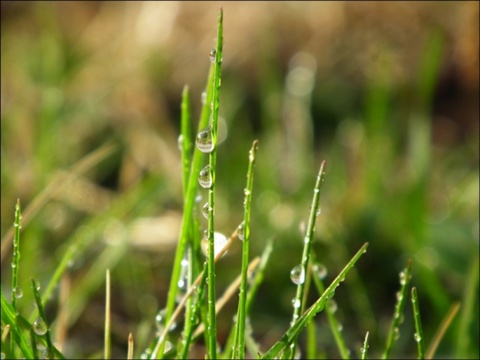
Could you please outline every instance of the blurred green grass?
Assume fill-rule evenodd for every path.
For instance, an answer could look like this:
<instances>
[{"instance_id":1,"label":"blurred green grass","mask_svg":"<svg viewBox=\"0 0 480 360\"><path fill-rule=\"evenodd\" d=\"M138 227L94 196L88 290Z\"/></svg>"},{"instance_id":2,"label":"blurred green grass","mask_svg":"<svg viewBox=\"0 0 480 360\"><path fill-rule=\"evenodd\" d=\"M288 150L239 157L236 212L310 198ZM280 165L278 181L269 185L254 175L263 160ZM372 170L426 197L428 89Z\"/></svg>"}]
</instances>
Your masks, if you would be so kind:
<instances>
[{"instance_id":1,"label":"blurred green grass","mask_svg":"<svg viewBox=\"0 0 480 360\"><path fill-rule=\"evenodd\" d=\"M294 289L289 282L289 270L301 260L302 238L299 227L306 219L318 163L328 161L314 248L332 278L364 241L370 241L369 253L358 265L355 276L336 296L349 344L361 344L365 331L370 331L370 354L382 348L398 287L398 273L409 258L413 258L413 285L417 286L427 344L453 301L464 301L469 273L478 269L479 203L478 69L478 34L471 35L478 26L478 3L444 2L405 7L401 5L284 3L268 8L263 2L248 8L225 2L225 56L220 109L228 135L218 150L216 227L227 235L241 222L246 155L253 138L259 139L252 212L251 254L260 254L268 238L275 238L275 249L253 312L252 325L261 342L269 346L288 325ZM91 354L102 348L102 285L106 266L112 267L114 353L126 348L128 333L133 330L140 348L148 342L155 312L165 304L182 202L180 154L177 147L181 89L185 83L190 85L194 118L198 118L200 99L209 67L208 51L213 46L215 15L220 4L144 3L26 3L2 2L1 157L2 289L9 288L11 254L4 237L13 221L15 199L20 198L24 210L61 170L68 170L90 152L111 141L116 147L112 154L57 192L23 229L20 282L25 294L18 308L33 309L33 296L26 291L32 275L45 286L74 233L88 245L68 271L70 286L69 353ZM474 310L467 329L471 342L461 346L461 311L438 350L440 356L479 357L478 276ZM218 287L223 290L240 269L240 245L229 250L229 261L219 262ZM414 354L413 322L407 311L403 333L393 354ZM328 350L332 343L325 318L320 318L319 344ZM219 338L226 337L230 316L219 317ZM47 316L56 317L58 288L51 303L47 304ZM235 307L232 302L224 311L233 315Z\"/></svg>"}]
</instances>

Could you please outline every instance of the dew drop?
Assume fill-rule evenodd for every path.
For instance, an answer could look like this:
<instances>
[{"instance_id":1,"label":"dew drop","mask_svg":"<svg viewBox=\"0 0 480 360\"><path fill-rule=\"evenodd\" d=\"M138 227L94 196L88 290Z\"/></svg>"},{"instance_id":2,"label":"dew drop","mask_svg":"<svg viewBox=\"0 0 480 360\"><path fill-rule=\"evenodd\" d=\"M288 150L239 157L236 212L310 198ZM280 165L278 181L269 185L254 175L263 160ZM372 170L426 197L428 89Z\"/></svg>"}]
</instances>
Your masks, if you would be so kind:
<instances>
[{"instance_id":1,"label":"dew drop","mask_svg":"<svg viewBox=\"0 0 480 360\"><path fill-rule=\"evenodd\" d=\"M394 339L397 340L398 340L400 336L400 332L398 327L395 327L394 330Z\"/></svg>"},{"instance_id":2,"label":"dew drop","mask_svg":"<svg viewBox=\"0 0 480 360\"><path fill-rule=\"evenodd\" d=\"M41 317L40 317L36 319L33 324L33 329L36 334L42 336L46 334L48 329L46 324Z\"/></svg>"},{"instance_id":3,"label":"dew drop","mask_svg":"<svg viewBox=\"0 0 480 360\"><path fill-rule=\"evenodd\" d=\"M224 234L218 232L214 232L214 257L216 257L222 250L225 246L227 244L228 240ZM205 256L208 256L208 231L206 231L203 238L201 242L201 249Z\"/></svg>"},{"instance_id":4,"label":"dew drop","mask_svg":"<svg viewBox=\"0 0 480 360\"><path fill-rule=\"evenodd\" d=\"M214 210L210 207L208 202L206 202L202 208L202 212L203 216L207 219L209 218L209 214L211 210L212 211Z\"/></svg>"},{"instance_id":5,"label":"dew drop","mask_svg":"<svg viewBox=\"0 0 480 360\"><path fill-rule=\"evenodd\" d=\"M401 271L399 275L400 281L400 283L402 286L406 284L407 280L407 273L406 275L405 271Z\"/></svg>"},{"instance_id":6,"label":"dew drop","mask_svg":"<svg viewBox=\"0 0 480 360\"><path fill-rule=\"evenodd\" d=\"M326 304L327 305L327 309L332 313L335 313L337 311L338 307L338 306L335 300L333 299L329 299Z\"/></svg>"},{"instance_id":7,"label":"dew drop","mask_svg":"<svg viewBox=\"0 0 480 360\"><path fill-rule=\"evenodd\" d=\"M206 90L205 92L204 90L201 94L201 104L204 105L206 104L207 96Z\"/></svg>"},{"instance_id":8,"label":"dew drop","mask_svg":"<svg viewBox=\"0 0 480 360\"><path fill-rule=\"evenodd\" d=\"M340 322L337 326L337 330L338 332L342 332L343 330L343 326Z\"/></svg>"},{"instance_id":9,"label":"dew drop","mask_svg":"<svg viewBox=\"0 0 480 360\"><path fill-rule=\"evenodd\" d=\"M203 169L200 170L198 180L200 185L204 188L210 188L212 185L212 176L211 172L210 165L206 165Z\"/></svg>"},{"instance_id":10,"label":"dew drop","mask_svg":"<svg viewBox=\"0 0 480 360\"><path fill-rule=\"evenodd\" d=\"M318 208L317 213L316 211L316 216L322 215L321 214L321 208Z\"/></svg>"},{"instance_id":11,"label":"dew drop","mask_svg":"<svg viewBox=\"0 0 480 360\"><path fill-rule=\"evenodd\" d=\"M293 300L292 298L292 304L295 309L296 309L300 308L301 304L301 302L298 298L294 298Z\"/></svg>"},{"instance_id":12,"label":"dew drop","mask_svg":"<svg viewBox=\"0 0 480 360\"><path fill-rule=\"evenodd\" d=\"M414 336L414 338L416 342L420 342L422 340L421 336L417 333L415 333Z\"/></svg>"},{"instance_id":13,"label":"dew drop","mask_svg":"<svg viewBox=\"0 0 480 360\"><path fill-rule=\"evenodd\" d=\"M312 269L316 275L320 280L322 280L326 278L328 272L326 266L320 263L315 263L317 264L313 265Z\"/></svg>"},{"instance_id":14,"label":"dew drop","mask_svg":"<svg viewBox=\"0 0 480 360\"><path fill-rule=\"evenodd\" d=\"M199 131L196 138L196 145L199 150L204 153L209 153L214 149L212 130L210 126L207 127Z\"/></svg>"},{"instance_id":15,"label":"dew drop","mask_svg":"<svg viewBox=\"0 0 480 360\"><path fill-rule=\"evenodd\" d=\"M301 265L297 265L292 269L290 273L290 277L293 283L297 285L303 284L305 280L305 273L304 269Z\"/></svg>"},{"instance_id":16,"label":"dew drop","mask_svg":"<svg viewBox=\"0 0 480 360\"><path fill-rule=\"evenodd\" d=\"M12 295L17 299L19 299L23 297L23 290L22 292L21 288L17 287L16 288L12 290Z\"/></svg>"},{"instance_id":17,"label":"dew drop","mask_svg":"<svg viewBox=\"0 0 480 360\"><path fill-rule=\"evenodd\" d=\"M15 269L16 268L16 264L12 262L11 265L12 269Z\"/></svg>"},{"instance_id":18,"label":"dew drop","mask_svg":"<svg viewBox=\"0 0 480 360\"><path fill-rule=\"evenodd\" d=\"M215 62L216 58L216 50L214 49L212 49L209 54L209 55L211 62Z\"/></svg>"},{"instance_id":19,"label":"dew drop","mask_svg":"<svg viewBox=\"0 0 480 360\"><path fill-rule=\"evenodd\" d=\"M396 291L396 296L397 302L398 302L402 301L403 297L402 293L399 291L397 293Z\"/></svg>"},{"instance_id":20,"label":"dew drop","mask_svg":"<svg viewBox=\"0 0 480 360\"><path fill-rule=\"evenodd\" d=\"M184 137L181 133L178 137L177 141L178 145L178 148L181 152L182 150L184 141L185 141Z\"/></svg>"},{"instance_id":21,"label":"dew drop","mask_svg":"<svg viewBox=\"0 0 480 360\"><path fill-rule=\"evenodd\" d=\"M243 220L242 223L238 226L237 231L237 235L239 239L243 241L245 237L245 224Z\"/></svg>"}]
</instances>

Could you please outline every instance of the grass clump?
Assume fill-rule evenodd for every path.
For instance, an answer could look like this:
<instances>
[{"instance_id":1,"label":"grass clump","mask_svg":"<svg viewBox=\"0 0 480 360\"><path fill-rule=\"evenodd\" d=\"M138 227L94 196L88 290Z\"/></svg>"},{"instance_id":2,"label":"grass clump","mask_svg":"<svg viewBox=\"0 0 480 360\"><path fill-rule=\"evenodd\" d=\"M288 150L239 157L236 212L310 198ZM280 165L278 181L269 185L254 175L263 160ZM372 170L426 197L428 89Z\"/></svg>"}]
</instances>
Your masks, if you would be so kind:
<instances>
[{"instance_id":1,"label":"grass clump","mask_svg":"<svg viewBox=\"0 0 480 360\"><path fill-rule=\"evenodd\" d=\"M336 301L343 281L348 288L360 289L361 266L355 269L359 260L374 243L365 241L351 258L352 248L347 246L338 268L343 268L327 286L327 272L323 262L328 257L313 246L320 209L320 192L326 176L326 161L321 162L314 186L300 261L290 272L291 281L296 285L296 292L292 300L292 319L275 340L260 342L254 332L253 321L256 315L252 311L265 279L272 265L271 255L280 245L272 238L268 240L260 257L252 256L251 239L257 239L260 230L254 220L256 215L254 185L256 159L261 152L261 141L252 139L246 170L246 184L243 190L243 219L232 229L229 238L217 231L218 220L223 214L220 209L217 182L226 181L217 159L223 52L223 11L219 10L216 43L209 55L211 62L196 136L191 131L192 118L190 91L186 85L182 92L179 144L181 156L183 211L165 305L147 322L155 323L156 329L143 336L141 331L129 331L124 340L126 357L148 359L200 357L242 359L252 357L267 359L275 358L290 359L304 357L312 358L329 357L320 344L319 337L328 338L317 319L318 314L325 313L332 339L330 347L335 348L334 355L345 359L358 356L363 359L380 355L391 358L396 346L400 345L399 335L402 325L416 342L418 358L434 357L439 344L459 309L459 303L453 304L425 352L427 334L423 332L417 288L421 294L422 283L410 288L413 261L409 260L406 267L400 274L400 287L386 339L378 335L380 328L361 328L359 332L342 333L339 311L341 300ZM2 285L1 303L2 313L2 358L65 358L62 347L55 343L54 324L60 316L54 317L45 309L59 284L67 283L72 259L95 248L95 238L89 234L103 231L112 224L112 219L123 219L144 213L148 203L162 184L162 179L152 176L141 181L124 195L119 196L105 212L85 218L79 228L66 241L57 265L42 292L37 281L31 278L31 292L36 306L28 318L21 315L26 307L19 308L20 290L20 201L15 208L11 284L12 298L8 301L6 286ZM69 322L75 322L89 295L106 277L104 333L104 349L91 357L114 358L112 347L114 320L111 314L115 299L111 289L110 268L114 277L117 264L128 255L128 244L124 240L102 250L89 270L71 293L68 312ZM33 214L49 200L59 184L65 184L112 152L112 146L108 144L75 166L60 180L52 181L47 192L42 192L26 211ZM231 280L220 298L217 277L221 272L219 262L229 249L236 255L234 248L241 242L239 274ZM238 294L236 313L225 336L219 336L218 323L224 317L220 313ZM466 290L460 333L468 339L468 320L474 310L475 294ZM414 328L402 324L409 292L412 300ZM478 261L472 267L469 283L473 290L478 282ZM458 341L458 353L467 353L468 345L464 339ZM206 191L208 200L203 204L197 200L198 194ZM424 175L426 158L416 165ZM429 96L428 84L421 87L425 98ZM370 174L375 187L379 186L375 174ZM381 139L375 137L377 151L381 147ZM8 234L2 242L2 252L8 241ZM373 95L369 102L382 101ZM203 217L207 222L206 230L202 228ZM308 343L304 347L303 330ZM410 219L415 225L420 226L415 219ZM379 319L369 319L374 325ZM58 313L68 310L59 307ZM430 56L425 62L433 62ZM248 153L245 146L243 157ZM354 322L349 318L343 322ZM427 77L427 83L434 81Z\"/></svg>"}]
</instances>

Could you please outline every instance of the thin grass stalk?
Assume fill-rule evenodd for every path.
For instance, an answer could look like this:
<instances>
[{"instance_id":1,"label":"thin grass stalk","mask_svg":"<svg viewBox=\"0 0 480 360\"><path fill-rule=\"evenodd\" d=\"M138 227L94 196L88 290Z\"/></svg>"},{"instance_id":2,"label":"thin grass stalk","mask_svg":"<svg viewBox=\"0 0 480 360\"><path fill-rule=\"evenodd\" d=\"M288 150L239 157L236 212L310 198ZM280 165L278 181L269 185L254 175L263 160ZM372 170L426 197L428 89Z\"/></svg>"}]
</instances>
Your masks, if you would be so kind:
<instances>
[{"instance_id":1,"label":"thin grass stalk","mask_svg":"<svg viewBox=\"0 0 480 360\"><path fill-rule=\"evenodd\" d=\"M314 304L303 313L284 334L262 357L262 359L271 359L277 356L282 351L289 347L297 338L300 333L315 316L316 314L324 309L326 301L332 297L333 297L337 287L344 281L347 274L359 259L366 251L369 243L365 243L351 259L338 275L327 288L323 294L316 300Z\"/></svg>"},{"instance_id":2,"label":"thin grass stalk","mask_svg":"<svg viewBox=\"0 0 480 360\"><path fill-rule=\"evenodd\" d=\"M247 272L249 259L250 216L253 185L253 169L255 162L255 158L258 147L258 141L255 139L249 152L249 158L247 173L247 183L244 192L244 219L239 229L239 236L243 238L242 251L242 259L241 280L239 292L239 298L237 314L237 320L235 328L236 338L235 344L233 350L233 357L237 359L243 359L245 356L245 326L246 316L247 284L248 276Z\"/></svg>"},{"instance_id":3,"label":"thin grass stalk","mask_svg":"<svg viewBox=\"0 0 480 360\"><path fill-rule=\"evenodd\" d=\"M399 328L398 328L402 314L404 305L406 301L408 288L411 278L411 268L412 260L409 258L406 268L400 272L400 280L401 288L397 295L397 299L393 319L389 331L387 338L385 350L382 357L384 359L388 359L392 349L394 343L397 339L399 335Z\"/></svg>"},{"instance_id":4,"label":"thin grass stalk","mask_svg":"<svg viewBox=\"0 0 480 360\"><path fill-rule=\"evenodd\" d=\"M208 190L208 200L209 208L213 210L209 212L208 221L208 260L207 307L208 311L207 346L207 352L209 359L217 359L217 353L216 347L217 337L215 306L216 299L215 292L215 272L214 249L214 220L215 198L216 176L217 135L219 103L219 95L221 83L221 68L223 52L223 11L221 8L218 15L218 22L217 41L216 48L211 56L214 60L215 66L214 74L213 97L212 122L211 125L213 149L209 154L209 164L210 168L211 184Z\"/></svg>"},{"instance_id":5,"label":"thin grass stalk","mask_svg":"<svg viewBox=\"0 0 480 360\"><path fill-rule=\"evenodd\" d=\"M22 297L22 290L19 288L18 283L19 263L20 257L20 235L21 225L20 221L22 216L21 213L20 201L18 198L15 207L14 229L13 248L13 256L11 265L12 269L12 299L11 303L15 314L17 313L16 303L18 298ZM11 348L12 353L14 353L16 338L15 334L13 333L10 338Z\"/></svg>"},{"instance_id":6,"label":"thin grass stalk","mask_svg":"<svg viewBox=\"0 0 480 360\"><path fill-rule=\"evenodd\" d=\"M106 286L105 309L105 316L104 339L104 359L110 359L111 357L111 300L110 277L110 272L108 268L106 271Z\"/></svg>"},{"instance_id":7,"label":"thin grass stalk","mask_svg":"<svg viewBox=\"0 0 480 360\"><path fill-rule=\"evenodd\" d=\"M325 310L326 310L327 317L331 331L340 354L343 359L350 359L350 354L345 342L345 340L339 330L339 323L335 315L335 309L332 307L337 305L333 303L334 299L329 299L327 302ZM320 296L325 290L323 283L317 271L312 270L314 282L318 292Z\"/></svg>"},{"instance_id":8,"label":"thin grass stalk","mask_svg":"<svg viewBox=\"0 0 480 360\"><path fill-rule=\"evenodd\" d=\"M369 333L367 330L365 337L363 345L360 351L361 355L361 359L364 360L368 358L369 340Z\"/></svg>"},{"instance_id":9,"label":"thin grass stalk","mask_svg":"<svg viewBox=\"0 0 480 360\"><path fill-rule=\"evenodd\" d=\"M54 356L53 344L51 340L51 330L47 320L46 316L42 302L39 292L39 287L34 279L32 277L31 281L32 289L40 318L36 320L42 320L46 327L46 331L44 335L45 337L47 348L48 356L51 360Z\"/></svg>"},{"instance_id":10,"label":"thin grass stalk","mask_svg":"<svg viewBox=\"0 0 480 360\"><path fill-rule=\"evenodd\" d=\"M30 329L30 334L31 348L35 359L40 359L41 356L40 356L37 345L36 336L34 330L33 332L33 328Z\"/></svg>"},{"instance_id":11,"label":"thin grass stalk","mask_svg":"<svg viewBox=\"0 0 480 360\"><path fill-rule=\"evenodd\" d=\"M306 352L306 358L309 359L318 359L317 349L316 332L316 326L315 321L308 322L307 329Z\"/></svg>"},{"instance_id":12,"label":"thin grass stalk","mask_svg":"<svg viewBox=\"0 0 480 360\"><path fill-rule=\"evenodd\" d=\"M183 196L186 197L189 178L190 176L190 154L192 150L192 140L190 128L191 117L190 106L189 87L185 85L182 92L181 113L181 126L180 124L181 132L178 141L181 152L183 175Z\"/></svg>"},{"instance_id":13,"label":"thin grass stalk","mask_svg":"<svg viewBox=\"0 0 480 360\"><path fill-rule=\"evenodd\" d=\"M442 339L446 331L451 324L460 307L460 303L456 301L450 308L445 317L442 321L430 344L426 353L426 359L432 359L434 356L438 346Z\"/></svg>"},{"instance_id":14,"label":"thin grass stalk","mask_svg":"<svg viewBox=\"0 0 480 360\"><path fill-rule=\"evenodd\" d=\"M414 338L417 344L418 359L422 360L425 358L423 333L419 306L417 292L415 286L411 290L411 297L414 319L416 333L415 331Z\"/></svg>"},{"instance_id":15,"label":"thin grass stalk","mask_svg":"<svg viewBox=\"0 0 480 360\"><path fill-rule=\"evenodd\" d=\"M133 335L130 331L128 338L128 342L127 359L129 360L133 359L134 345L134 340Z\"/></svg>"},{"instance_id":16,"label":"thin grass stalk","mask_svg":"<svg viewBox=\"0 0 480 360\"><path fill-rule=\"evenodd\" d=\"M10 324L6 324L4 327L3 332L2 330L1 341L4 342L5 342L6 338L10 332L11 325Z\"/></svg>"},{"instance_id":17,"label":"thin grass stalk","mask_svg":"<svg viewBox=\"0 0 480 360\"><path fill-rule=\"evenodd\" d=\"M324 178L324 174L325 160L321 163L314 188L314 192L311 205L309 219L304 241L304 246L302 256L301 265L303 276L307 273L310 256L311 246L314 236L316 222L320 199L320 190L321 184ZM305 307L304 299L305 289L305 281L300 281L297 286L297 290L294 302L295 306L293 312L292 323L296 321L302 313ZM296 342L293 342L292 348L291 357L295 356Z\"/></svg>"}]
</instances>

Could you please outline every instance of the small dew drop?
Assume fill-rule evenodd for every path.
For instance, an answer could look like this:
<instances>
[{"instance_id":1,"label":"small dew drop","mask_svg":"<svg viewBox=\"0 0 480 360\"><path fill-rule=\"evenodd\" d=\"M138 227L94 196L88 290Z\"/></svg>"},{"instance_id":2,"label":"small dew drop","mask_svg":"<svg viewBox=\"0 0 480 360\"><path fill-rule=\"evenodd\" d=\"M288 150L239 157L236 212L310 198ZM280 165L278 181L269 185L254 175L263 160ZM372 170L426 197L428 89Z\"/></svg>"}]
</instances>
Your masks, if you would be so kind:
<instances>
[{"instance_id":1,"label":"small dew drop","mask_svg":"<svg viewBox=\"0 0 480 360\"><path fill-rule=\"evenodd\" d=\"M329 299L326 304L327 305L327 309L332 313L335 313L337 311L338 307L336 301L333 299Z\"/></svg>"},{"instance_id":2,"label":"small dew drop","mask_svg":"<svg viewBox=\"0 0 480 360\"><path fill-rule=\"evenodd\" d=\"M397 340L398 340L400 336L400 332L398 327L395 327L394 330L394 339Z\"/></svg>"},{"instance_id":3,"label":"small dew drop","mask_svg":"<svg viewBox=\"0 0 480 360\"><path fill-rule=\"evenodd\" d=\"M206 90L205 92L204 90L201 94L201 104L204 105L206 104L207 96Z\"/></svg>"},{"instance_id":4,"label":"small dew drop","mask_svg":"<svg viewBox=\"0 0 480 360\"><path fill-rule=\"evenodd\" d=\"M15 263L11 263L12 270L13 269L17 268L16 267L16 264Z\"/></svg>"},{"instance_id":5,"label":"small dew drop","mask_svg":"<svg viewBox=\"0 0 480 360\"><path fill-rule=\"evenodd\" d=\"M23 290L22 292L21 288L17 287L12 291L13 296L17 299L19 299L23 297Z\"/></svg>"},{"instance_id":6,"label":"small dew drop","mask_svg":"<svg viewBox=\"0 0 480 360\"><path fill-rule=\"evenodd\" d=\"M181 133L178 137L177 141L179 150L182 151L184 141L184 137Z\"/></svg>"},{"instance_id":7,"label":"small dew drop","mask_svg":"<svg viewBox=\"0 0 480 360\"><path fill-rule=\"evenodd\" d=\"M414 336L414 338L416 342L420 342L422 340L421 336L417 333L415 333Z\"/></svg>"},{"instance_id":8,"label":"small dew drop","mask_svg":"<svg viewBox=\"0 0 480 360\"><path fill-rule=\"evenodd\" d=\"M208 202L206 202L202 208L202 213L205 218L208 219L210 211L214 210L210 207Z\"/></svg>"},{"instance_id":9,"label":"small dew drop","mask_svg":"<svg viewBox=\"0 0 480 360\"><path fill-rule=\"evenodd\" d=\"M337 326L337 331L342 332L343 330L343 326L340 322Z\"/></svg>"},{"instance_id":10,"label":"small dew drop","mask_svg":"<svg viewBox=\"0 0 480 360\"><path fill-rule=\"evenodd\" d=\"M204 188L210 188L212 185L212 177L211 170L209 165L207 165L202 169L200 170L198 180L200 185Z\"/></svg>"},{"instance_id":11,"label":"small dew drop","mask_svg":"<svg viewBox=\"0 0 480 360\"><path fill-rule=\"evenodd\" d=\"M406 275L405 271L401 271L399 275L400 281L400 283L402 286L406 284L407 280L407 273Z\"/></svg>"},{"instance_id":12,"label":"small dew drop","mask_svg":"<svg viewBox=\"0 0 480 360\"><path fill-rule=\"evenodd\" d=\"M216 58L216 50L214 49L212 49L209 54L209 55L211 62L215 62Z\"/></svg>"},{"instance_id":13,"label":"small dew drop","mask_svg":"<svg viewBox=\"0 0 480 360\"><path fill-rule=\"evenodd\" d=\"M301 303L299 299L298 298L294 298L293 300L292 298L292 304L295 309L298 309L301 305Z\"/></svg>"},{"instance_id":14,"label":"small dew drop","mask_svg":"<svg viewBox=\"0 0 480 360\"><path fill-rule=\"evenodd\" d=\"M309 236L305 236L304 241L305 244L308 244L310 241L310 237Z\"/></svg>"},{"instance_id":15,"label":"small dew drop","mask_svg":"<svg viewBox=\"0 0 480 360\"><path fill-rule=\"evenodd\" d=\"M207 127L199 131L196 138L196 145L199 150L204 153L208 153L212 152L213 148L214 148L212 130L210 126Z\"/></svg>"},{"instance_id":16,"label":"small dew drop","mask_svg":"<svg viewBox=\"0 0 480 360\"><path fill-rule=\"evenodd\" d=\"M46 334L48 329L46 324L41 317L40 317L36 319L33 324L33 329L36 334L40 336L42 336Z\"/></svg>"},{"instance_id":17,"label":"small dew drop","mask_svg":"<svg viewBox=\"0 0 480 360\"><path fill-rule=\"evenodd\" d=\"M321 208L318 208L317 213L316 211L316 216L322 215L321 214Z\"/></svg>"},{"instance_id":18,"label":"small dew drop","mask_svg":"<svg viewBox=\"0 0 480 360\"><path fill-rule=\"evenodd\" d=\"M297 265L292 269L290 273L290 277L293 283L297 285L300 285L304 283L305 279L305 273L304 269L301 265Z\"/></svg>"},{"instance_id":19,"label":"small dew drop","mask_svg":"<svg viewBox=\"0 0 480 360\"><path fill-rule=\"evenodd\" d=\"M237 231L237 235L239 239L243 241L245 237L245 224L242 220L242 223L238 226Z\"/></svg>"},{"instance_id":20,"label":"small dew drop","mask_svg":"<svg viewBox=\"0 0 480 360\"><path fill-rule=\"evenodd\" d=\"M250 193L250 189L249 191L246 187L244 190L244 195L246 196L250 195L251 191Z\"/></svg>"},{"instance_id":21,"label":"small dew drop","mask_svg":"<svg viewBox=\"0 0 480 360\"><path fill-rule=\"evenodd\" d=\"M396 298L397 302L398 302L402 301L403 297L402 293L399 291L397 292L396 293Z\"/></svg>"},{"instance_id":22,"label":"small dew drop","mask_svg":"<svg viewBox=\"0 0 480 360\"><path fill-rule=\"evenodd\" d=\"M316 275L320 280L322 280L326 278L328 272L326 266L320 263L316 263L318 264L313 265L312 269Z\"/></svg>"}]
</instances>

